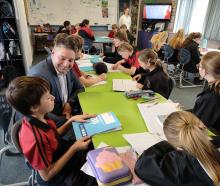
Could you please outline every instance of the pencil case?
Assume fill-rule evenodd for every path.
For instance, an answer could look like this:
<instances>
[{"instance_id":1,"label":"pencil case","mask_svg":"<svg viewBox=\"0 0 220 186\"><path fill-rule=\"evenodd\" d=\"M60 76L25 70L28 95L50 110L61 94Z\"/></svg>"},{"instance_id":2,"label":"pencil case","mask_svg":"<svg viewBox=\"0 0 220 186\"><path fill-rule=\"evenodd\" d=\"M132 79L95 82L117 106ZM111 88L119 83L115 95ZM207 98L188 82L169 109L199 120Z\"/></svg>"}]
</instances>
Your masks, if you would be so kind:
<instances>
[{"instance_id":1,"label":"pencil case","mask_svg":"<svg viewBox=\"0 0 220 186\"><path fill-rule=\"evenodd\" d=\"M87 156L87 160L91 168L93 173L96 178L99 185L100 186L112 186L121 184L127 182L132 178L131 173L129 167L124 164L121 158L118 154L115 148L111 147L103 147L105 148L101 148L93 150L88 152Z\"/></svg>"}]
</instances>

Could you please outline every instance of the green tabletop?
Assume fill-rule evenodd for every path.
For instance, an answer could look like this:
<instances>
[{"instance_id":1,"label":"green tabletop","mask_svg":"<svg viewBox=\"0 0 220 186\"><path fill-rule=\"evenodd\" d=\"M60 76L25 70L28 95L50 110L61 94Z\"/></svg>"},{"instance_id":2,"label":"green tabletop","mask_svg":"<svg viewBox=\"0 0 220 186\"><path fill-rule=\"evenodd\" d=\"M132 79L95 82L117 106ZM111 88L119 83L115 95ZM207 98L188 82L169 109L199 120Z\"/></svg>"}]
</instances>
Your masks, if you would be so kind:
<instances>
[{"instance_id":1,"label":"green tabletop","mask_svg":"<svg viewBox=\"0 0 220 186\"><path fill-rule=\"evenodd\" d=\"M137 104L140 100L127 99L121 92L84 92L79 94L79 100L84 113L98 114L111 111L115 113L122 125L122 130L108 133L97 134L92 138L94 146L97 147L101 141L114 147L124 146L128 145L127 141L122 137L122 134L136 133L141 132L146 132L147 128L138 109Z\"/></svg>"},{"instance_id":2,"label":"green tabletop","mask_svg":"<svg viewBox=\"0 0 220 186\"><path fill-rule=\"evenodd\" d=\"M110 72L108 73L107 74L107 83L105 84L96 86L88 87L84 90L87 92L112 92L112 79L131 79L131 76L128 75L124 73L120 72Z\"/></svg>"}]
</instances>

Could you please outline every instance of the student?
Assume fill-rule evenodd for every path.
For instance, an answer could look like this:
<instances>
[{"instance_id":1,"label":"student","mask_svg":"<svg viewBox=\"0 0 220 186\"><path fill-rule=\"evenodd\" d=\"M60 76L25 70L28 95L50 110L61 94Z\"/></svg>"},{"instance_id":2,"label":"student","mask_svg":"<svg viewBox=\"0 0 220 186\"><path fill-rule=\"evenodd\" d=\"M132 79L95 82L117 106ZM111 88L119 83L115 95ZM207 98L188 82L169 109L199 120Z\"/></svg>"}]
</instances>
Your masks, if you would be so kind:
<instances>
[{"instance_id":1,"label":"student","mask_svg":"<svg viewBox=\"0 0 220 186\"><path fill-rule=\"evenodd\" d=\"M130 44L133 45L133 44L135 40L134 36L131 34L127 28L128 27L124 24L123 23L120 27L120 31L125 32L126 33Z\"/></svg>"},{"instance_id":2,"label":"student","mask_svg":"<svg viewBox=\"0 0 220 186\"><path fill-rule=\"evenodd\" d=\"M184 41L182 47L186 49L190 52L191 56L189 63L185 64L184 66L184 70L191 73L198 73L198 70L197 65L200 61L199 42L200 43L202 35L198 32L193 32L188 35L188 36Z\"/></svg>"},{"instance_id":3,"label":"student","mask_svg":"<svg viewBox=\"0 0 220 186\"><path fill-rule=\"evenodd\" d=\"M156 53L157 51L158 57L159 59L164 60L164 54L162 48L163 45L165 44L168 37L168 32L166 31L162 31L164 32L160 32L152 36L154 37L151 38L152 48Z\"/></svg>"},{"instance_id":4,"label":"student","mask_svg":"<svg viewBox=\"0 0 220 186\"><path fill-rule=\"evenodd\" d=\"M72 67L74 63L76 54L78 50L77 46L72 36L62 33L57 35L54 41L54 46L51 55L46 59L33 66L30 70L28 74L30 76L34 76L41 77L47 80L50 84L51 89L51 93L55 98L55 105L53 111L54 114L60 116L64 116L68 119L72 115L81 113L81 108L78 100L77 93L84 91L84 88L72 70Z\"/></svg>"},{"instance_id":5,"label":"student","mask_svg":"<svg viewBox=\"0 0 220 186\"><path fill-rule=\"evenodd\" d=\"M71 34L71 25L70 21L64 21L63 25L58 29L57 34L61 33L65 33L69 35Z\"/></svg>"},{"instance_id":6,"label":"student","mask_svg":"<svg viewBox=\"0 0 220 186\"><path fill-rule=\"evenodd\" d=\"M199 118L200 118L207 127L216 131L220 134L220 52L216 52L212 51L214 52L209 52L203 56L200 63L199 64L199 72L200 76L206 80L208 82L209 86L199 94L198 93L197 99L195 105L193 109L193 113Z\"/></svg>"},{"instance_id":7,"label":"student","mask_svg":"<svg viewBox=\"0 0 220 186\"><path fill-rule=\"evenodd\" d=\"M130 8L126 7L124 9L124 14L120 17L119 22L119 27L123 24L125 24L126 25L128 30L130 30L131 22L131 16L129 14L129 9Z\"/></svg>"},{"instance_id":8,"label":"student","mask_svg":"<svg viewBox=\"0 0 220 186\"><path fill-rule=\"evenodd\" d=\"M101 74L96 77L94 77L80 70L77 64L76 63L75 61L72 68L72 69L75 74L78 78L81 83L86 87L88 87L94 85L94 84L99 82L102 81L106 80L106 74L104 73ZM80 52L82 51L83 39L82 37L78 35L73 35L75 36L72 36L76 43L77 43L78 49L77 56L79 56L80 57L82 53Z\"/></svg>"},{"instance_id":9,"label":"student","mask_svg":"<svg viewBox=\"0 0 220 186\"><path fill-rule=\"evenodd\" d=\"M171 39L169 40L168 45L173 48L174 52L172 57L169 59L169 63L171 63L175 65L177 65L178 61L178 57L179 49L182 48L183 43L185 39L184 33L184 29L180 29L176 32L178 33L175 33Z\"/></svg>"},{"instance_id":10,"label":"student","mask_svg":"<svg viewBox=\"0 0 220 186\"><path fill-rule=\"evenodd\" d=\"M160 94L166 98L168 99L170 90L169 89L169 82L167 73L164 70L162 64L157 58L157 53L150 49L143 49L139 54L138 58L141 68L144 69L145 71L142 70L142 74L138 74L134 76L133 79L138 81L137 86L139 88L145 90L151 90Z\"/></svg>"},{"instance_id":11,"label":"student","mask_svg":"<svg viewBox=\"0 0 220 186\"><path fill-rule=\"evenodd\" d=\"M134 75L136 70L139 69L140 65L138 59L138 52L134 52L133 48L129 43L123 42L119 47L117 51L121 55L123 59L119 61L111 67L114 69L117 69L122 71L123 72L132 76L133 75Z\"/></svg>"},{"instance_id":12,"label":"student","mask_svg":"<svg viewBox=\"0 0 220 186\"><path fill-rule=\"evenodd\" d=\"M94 34L91 28L90 29L89 20L85 19L79 24L80 28L78 33L82 38L86 39L93 40L96 38L94 38Z\"/></svg>"},{"instance_id":13,"label":"student","mask_svg":"<svg viewBox=\"0 0 220 186\"><path fill-rule=\"evenodd\" d=\"M115 36L115 34L118 30L118 28L116 24L113 24L111 28L113 29L109 32L108 37L110 38L114 38Z\"/></svg>"},{"instance_id":14,"label":"student","mask_svg":"<svg viewBox=\"0 0 220 186\"><path fill-rule=\"evenodd\" d=\"M129 42L128 41L127 35L123 32L119 31L115 33L115 36L113 40L112 52L104 52L104 53L100 55L103 56L103 61L105 62L114 64L119 61L123 59L122 58L120 54L119 56L117 49L118 50L119 45L125 42Z\"/></svg>"},{"instance_id":15,"label":"student","mask_svg":"<svg viewBox=\"0 0 220 186\"><path fill-rule=\"evenodd\" d=\"M167 141L160 142L144 151L137 161L135 167L135 171L138 177L148 184L154 186L175 186L179 185L190 186L218 186L220 181L220 155L213 145L210 141L206 128L202 122L194 115L189 112L183 111L178 111L169 115L165 121L163 128Z\"/></svg>"},{"instance_id":16,"label":"student","mask_svg":"<svg viewBox=\"0 0 220 186\"><path fill-rule=\"evenodd\" d=\"M77 141L65 141L60 137L66 133L72 125L72 121L81 122L86 122L87 119L95 116L86 114L82 115L77 115L72 117L60 127L56 128L54 121L45 118L45 114L53 110L55 97L50 94L50 84L42 78L21 76L13 80L10 84L6 92L6 96L7 100L15 109L23 114L22 125L18 135L21 148L24 155L33 169L37 170L37 181L39 185L49 186L60 185L68 185L66 186L79 185L83 186L90 185L97 185L94 178L84 174L80 170L81 166L86 162L86 151L91 141L90 137L85 137Z\"/></svg>"}]
</instances>

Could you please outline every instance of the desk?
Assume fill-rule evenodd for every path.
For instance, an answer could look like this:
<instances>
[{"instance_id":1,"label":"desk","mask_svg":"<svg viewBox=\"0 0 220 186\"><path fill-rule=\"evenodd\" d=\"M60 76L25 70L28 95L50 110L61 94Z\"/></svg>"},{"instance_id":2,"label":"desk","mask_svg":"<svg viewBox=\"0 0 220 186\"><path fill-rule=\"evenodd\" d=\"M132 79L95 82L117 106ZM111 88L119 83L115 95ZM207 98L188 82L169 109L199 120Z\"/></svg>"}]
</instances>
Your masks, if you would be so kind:
<instances>
[{"instance_id":1,"label":"desk","mask_svg":"<svg viewBox=\"0 0 220 186\"><path fill-rule=\"evenodd\" d=\"M93 42L98 43L112 43L112 39L108 37L104 36L95 36L95 41Z\"/></svg>"},{"instance_id":2,"label":"desk","mask_svg":"<svg viewBox=\"0 0 220 186\"><path fill-rule=\"evenodd\" d=\"M122 135L125 134L142 132L146 132L147 128L143 119L138 109L137 104L139 101L131 99L127 99L121 92L84 92L79 94L80 103L84 113L102 113L111 111L114 112L120 121L123 129L119 131L115 131L110 133L104 133L95 135L92 139L94 146L97 147L101 141L114 147L125 146L129 145Z\"/></svg>"}]
</instances>

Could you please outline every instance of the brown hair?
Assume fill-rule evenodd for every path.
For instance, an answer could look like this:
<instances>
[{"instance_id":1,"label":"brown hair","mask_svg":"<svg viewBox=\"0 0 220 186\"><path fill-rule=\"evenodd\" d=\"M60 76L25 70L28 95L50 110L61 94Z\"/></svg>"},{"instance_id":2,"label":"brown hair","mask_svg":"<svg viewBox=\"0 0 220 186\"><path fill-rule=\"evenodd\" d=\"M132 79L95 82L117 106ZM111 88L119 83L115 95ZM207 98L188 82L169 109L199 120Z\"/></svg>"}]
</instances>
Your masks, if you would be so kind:
<instances>
[{"instance_id":1,"label":"brown hair","mask_svg":"<svg viewBox=\"0 0 220 186\"><path fill-rule=\"evenodd\" d=\"M44 79L39 77L33 77L22 76L15 78L9 85L6 91L6 98L9 103L18 111L25 115L30 115L31 113L30 107L38 105L40 104L40 100L42 96L46 91L50 90L50 86L48 82Z\"/></svg>"},{"instance_id":2,"label":"brown hair","mask_svg":"<svg viewBox=\"0 0 220 186\"><path fill-rule=\"evenodd\" d=\"M111 30L116 29L118 28L116 24L113 24L111 28L113 29Z\"/></svg>"},{"instance_id":3,"label":"brown hair","mask_svg":"<svg viewBox=\"0 0 220 186\"><path fill-rule=\"evenodd\" d=\"M208 74L212 75L216 80L216 81L211 84L211 87L213 87L216 93L220 94L220 52L213 51L205 54L202 58L200 63L201 63L202 68L204 68Z\"/></svg>"},{"instance_id":4,"label":"brown hair","mask_svg":"<svg viewBox=\"0 0 220 186\"><path fill-rule=\"evenodd\" d=\"M77 46L78 50L81 50L84 43L84 40L81 36L77 35L72 35L73 39L75 42Z\"/></svg>"},{"instance_id":5,"label":"brown hair","mask_svg":"<svg viewBox=\"0 0 220 186\"><path fill-rule=\"evenodd\" d=\"M64 33L59 33L61 34L57 34L54 40L54 47L62 47L73 50L75 52L79 51L78 50L78 48L72 36Z\"/></svg>"},{"instance_id":6,"label":"brown hair","mask_svg":"<svg viewBox=\"0 0 220 186\"><path fill-rule=\"evenodd\" d=\"M133 48L129 43L125 42L121 44L119 45L121 46L119 46L117 51L120 52L126 51L133 52Z\"/></svg>"},{"instance_id":7,"label":"brown hair","mask_svg":"<svg viewBox=\"0 0 220 186\"><path fill-rule=\"evenodd\" d=\"M114 38L119 39L121 41L128 42L128 38L126 33L121 31L117 31L115 34Z\"/></svg>"},{"instance_id":8,"label":"brown hair","mask_svg":"<svg viewBox=\"0 0 220 186\"><path fill-rule=\"evenodd\" d=\"M211 177L216 186L219 184L220 178L220 160L218 156L217 151L212 144L209 139L206 129L204 125L196 116L189 112L183 111L178 111L169 115L166 119L164 123L163 128L164 132L169 143L175 147L179 147L185 150L190 154L196 158L201 162L205 169Z\"/></svg>"},{"instance_id":9,"label":"brown hair","mask_svg":"<svg viewBox=\"0 0 220 186\"><path fill-rule=\"evenodd\" d=\"M180 29L176 32L178 33L175 33L168 43L168 45L175 49L181 48L185 38L184 33L184 29Z\"/></svg>"},{"instance_id":10,"label":"brown hair","mask_svg":"<svg viewBox=\"0 0 220 186\"><path fill-rule=\"evenodd\" d=\"M123 23L120 27L120 29L126 29L127 31L127 26L124 24Z\"/></svg>"},{"instance_id":11,"label":"brown hair","mask_svg":"<svg viewBox=\"0 0 220 186\"><path fill-rule=\"evenodd\" d=\"M166 71L164 66L160 60L159 61L157 53L154 50L150 49L145 49L141 51L140 52L138 58L141 61L145 63L149 63L148 62L151 64L161 68L167 77L168 79L168 76L167 71Z\"/></svg>"},{"instance_id":12,"label":"brown hair","mask_svg":"<svg viewBox=\"0 0 220 186\"><path fill-rule=\"evenodd\" d=\"M181 47L186 47L187 45L193 41L193 39L201 38L202 36L200 32L192 32L192 34L191 32L185 40L184 39L183 46Z\"/></svg>"}]
</instances>

